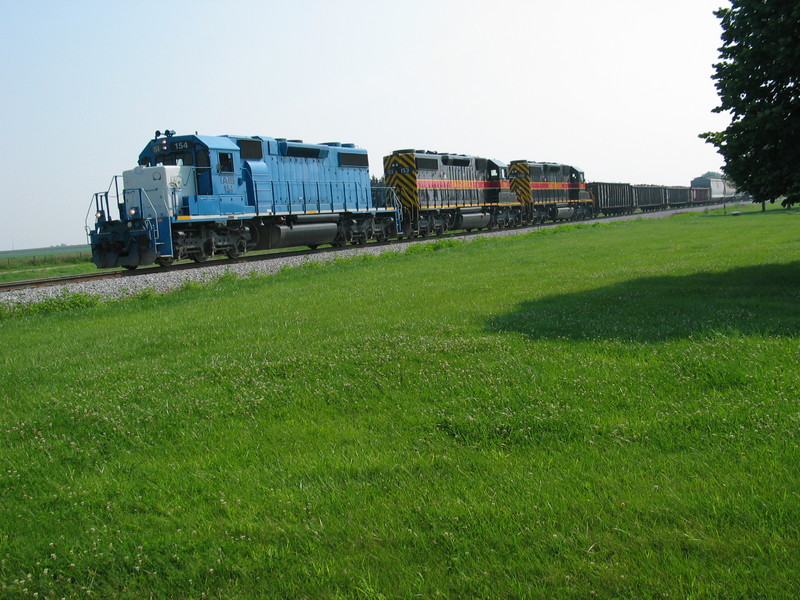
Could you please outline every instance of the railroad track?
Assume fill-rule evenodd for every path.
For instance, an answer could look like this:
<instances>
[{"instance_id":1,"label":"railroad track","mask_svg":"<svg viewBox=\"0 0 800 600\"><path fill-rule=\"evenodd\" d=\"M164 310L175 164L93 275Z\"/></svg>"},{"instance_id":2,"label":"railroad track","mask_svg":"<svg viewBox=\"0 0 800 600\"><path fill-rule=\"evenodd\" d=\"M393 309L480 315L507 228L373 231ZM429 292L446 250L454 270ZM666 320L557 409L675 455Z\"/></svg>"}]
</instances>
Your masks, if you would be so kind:
<instances>
[{"instance_id":1,"label":"railroad track","mask_svg":"<svg viewBox=\"0 0 800 600\"><path fill-rule=\"evenodd\" d=\"M199 269L209 266L220 266L279 259L295 256L334 253L349 249L356 249L367 245L366 244L314 249L291 250L282 252L262 254L250 254L233 259L224 258L214 259L200 263L184 263L165 268L156 266L133 270L101 271L74 275L0 283L0 293L18 290L110 279L142 276L149 274ZM475 230L471 232L461 231L410 239L393 240L379 245L406 244L420 241L464 237L503 231L512 231L522 233L533 230L561 225L621 220L636 218L660 218L683 212L693 212L716 207L716 205L676 209L646 213L635 213L630 215L598 217L580 221L549 222L544 224L531 225L509 229ZM376 244L370 243L370 247Z\"/></svg>"},{"instance_id":2,"label":"railroad track","mask_svg":"<svg viewBox=\"0 0 800 600\"><path fill-rule=\"evenodd\" d=\"M34 279L0 283L0 292L6 292L15 290L50 286L84 282L96 280L109 279L122 277L127 274L117 271L111 272L98 272L38 279Z\"/></svg>"},{"instance_id":3,"label":"railroad track","mask_svg":"<svg viewBox=\"0 0 800 600\"><path fill-rule=\"evenodd\" d=\"M168 267L150 266L135 270L125 270L103 271L73 275L36 279L30 279L11 282L0 283L0 293L18 290L27 289L120 278L130 278L152 274L198 269L213 266L220 266L277 259L302 255L331 253L360 246L347 246L339 248L332 247L313 250L309 249L297 250L276 253L247 255L233 259L223 258L212 259L206 262L196 263L191 262L178 264Z\"/></svg>"},{"instance_id":4,"label":"railroad track","mask_svg":"<svg viewBox=\"0 0 800 600\"><path fill-rule=\"evenodd\" d=\"M197 269L213 266L221 266L268 260L275 260L295 256L332 253L367 246L363 245L350 245L342 247L330 247L318 249L306 249L264 254L250 254L233 259L223 258L217 258L199 263L187 262L166 267L150 266L134 270L99 271L91 273L0 283L0 293L18 290L119 278L127 278L159 273L173 272ZM435 236L427 239L439 239L449 237L457 237L473 235L465 232L459 232ZM422 240L426 238L419 238L412 240L393 240L380 245L409 243ZM529 228L515 228L521 232Z\"/></svg>"}]
</instances>

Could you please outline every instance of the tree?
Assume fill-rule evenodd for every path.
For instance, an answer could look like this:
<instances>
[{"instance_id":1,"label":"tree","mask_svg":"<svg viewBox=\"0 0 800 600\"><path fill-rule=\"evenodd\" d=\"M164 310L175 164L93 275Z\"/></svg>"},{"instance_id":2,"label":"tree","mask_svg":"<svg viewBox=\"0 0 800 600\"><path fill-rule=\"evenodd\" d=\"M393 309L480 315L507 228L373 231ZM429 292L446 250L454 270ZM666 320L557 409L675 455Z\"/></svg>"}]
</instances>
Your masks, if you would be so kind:
<instances>
[{"instance_id":1,"label":"tree","mask_svg":"<svg viewBox=\"0 0 800 600\"><path fill-rule=\"evenodd\" d=\"M723 30L720 62L714 65L716 86L722 103L713 112L731 112L731 123L725 131L705 133L699 136L717 147L725 160L724 174L734 180L739 190L749 192L755 202L782 200L784 207L800 202L800 43L796 40L800 26L800 3L796 0L731 0L731 8L722 8L714 13L720 19Z\"/></svg>"}]
</instances>

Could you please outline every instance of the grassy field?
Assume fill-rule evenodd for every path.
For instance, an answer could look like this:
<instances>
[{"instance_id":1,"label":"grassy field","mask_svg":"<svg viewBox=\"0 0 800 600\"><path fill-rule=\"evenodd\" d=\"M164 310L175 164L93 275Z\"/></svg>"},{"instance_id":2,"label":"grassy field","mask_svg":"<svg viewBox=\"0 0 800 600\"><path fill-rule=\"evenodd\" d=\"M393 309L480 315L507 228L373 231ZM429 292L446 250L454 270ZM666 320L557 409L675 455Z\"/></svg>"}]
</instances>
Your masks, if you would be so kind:
<instances>
[{"instance_id":1,"label":"grassy field","mask_svg":"<svg viewBox=\"0 0 800 600\"><path fill-rule=\"evenodd\" d=\"M81 273L97 270L91 261L91 249L87 246L58 246L47 248L7 251L0 251L0 283Z\"/></svg>"},{"instance_id":2,"label":"grassy field","mask_svg":"<svg viewBox=\"0 0 800 600\"><path fill-rule=\"evenodd\" d=\"M5 251L0 253L0 283L13 282L98 272L97 268L92 261L92 254L90 246L68 246L27 250ZM250 252L250 256L309 249L305 246ZM217 259L226 259L225 255L220 254L210 260L210 264ZM160 269L155 265L148 265L140 268L145 269ZM181 259L177 264L190 263L190 259ZM105 270L123 270L122 266Z\"/></svg>"},{"instance_id":3,"label":"grassy field","mask_svg":"<svg viewBox=\"0 0 800 600\"><path fill-rule=\"evenodd\" d=\"M746 209L742 216L688 215L662 220L565 227L512 238L415 246L406 253L309 266L246 281L223 278L212 286L112 303L72 309L2 313L0 368L0 598L795 598L800 592L800 402L800 215L795 211Z\"/></svg>"}]
</instances>

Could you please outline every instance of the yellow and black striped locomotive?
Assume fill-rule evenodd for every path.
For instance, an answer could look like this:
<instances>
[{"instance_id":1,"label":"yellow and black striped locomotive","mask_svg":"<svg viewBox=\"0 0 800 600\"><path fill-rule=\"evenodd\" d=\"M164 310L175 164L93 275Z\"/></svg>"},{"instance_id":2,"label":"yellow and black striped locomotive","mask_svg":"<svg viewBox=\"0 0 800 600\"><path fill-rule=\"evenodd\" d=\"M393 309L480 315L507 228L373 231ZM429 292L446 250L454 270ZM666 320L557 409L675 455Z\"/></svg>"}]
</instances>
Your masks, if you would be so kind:
<instances>
[{"instance_id":1,"label":"yellow and black striped locomotive","mask_svg":"<svg viewBox=\"0 0 800 600\"><path fill-rule=\"evenodd\" d=\"M515 195L509 189L507 165L499 161L473 156L433 152L421 150L398 150L384 158L384 169L387 186L394 188L404 211L404 232L409 238L417 235L440 234L452 229L472 229L514 226L523 222Z\"/></svg>"},{"instance_id":2,"label":"yellow and black striped locomotive","mask_svg":"<svg viewBox=\"0 0 800 600\"><path fill-rule=\"evenodd\" d=\"M384 158L384 170L387 186L395 189L404 211L404 232L406 236L440 234L452 229L474 229L515 226L552 220L583 219L593 216L593 201L587 189L582 171L567 165L518 161L511 162L511 170L501 161L473 156L416 150L398 150Z\"/></svg>"},{"instance_id":3,"label":"yellow and black striped locomotive","mask_svg":"<svg viewBox=\"0 0 800 600\"><path fill-rule=\"evenodd\" d=\"M594 215L594 201L587 188L583 171L572 166L556 163L536 162L516 160L510 163L510 185L518 200L525 206L528 222L539 223L549 220L587 219Z\"/></svg>"}]
</instances>

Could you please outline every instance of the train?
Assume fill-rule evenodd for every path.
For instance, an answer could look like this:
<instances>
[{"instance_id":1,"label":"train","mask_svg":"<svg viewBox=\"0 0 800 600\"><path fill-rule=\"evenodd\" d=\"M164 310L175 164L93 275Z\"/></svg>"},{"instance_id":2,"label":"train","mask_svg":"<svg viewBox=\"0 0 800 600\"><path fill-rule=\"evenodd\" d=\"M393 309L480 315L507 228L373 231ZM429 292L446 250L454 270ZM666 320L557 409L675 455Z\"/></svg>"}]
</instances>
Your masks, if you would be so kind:
<instances>
[{"instance_id":1,"label":"train","mask_svg":"<svg viewBox=\"0 0 800 600\"><path fill-rule=\"evenodd\" d=\"M546 222L589 219L599 214L610 215L720 202L735 196L735 189L721 180L702 178L685 187L586 182L583 170L570 165L526 160L501 161L477 156L412 149L396 150L383 159L385 185L378 186L370 177L368 152L352 143L331 142L312 144L297 140L259 136L234 136L176 135L173 130L157 131L139 155L137 166L114 177L107 190L93 194L94 224L86 227L94 264L99 268L124 267L130 269L155 264L166 267L183 258L200 263L220 254L235 258L247 252L290 247L342 246L442 234L448 231L507 228Z\"/></svg>"}]
</instances>

